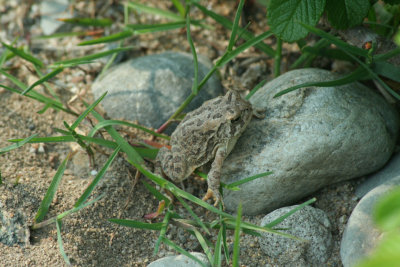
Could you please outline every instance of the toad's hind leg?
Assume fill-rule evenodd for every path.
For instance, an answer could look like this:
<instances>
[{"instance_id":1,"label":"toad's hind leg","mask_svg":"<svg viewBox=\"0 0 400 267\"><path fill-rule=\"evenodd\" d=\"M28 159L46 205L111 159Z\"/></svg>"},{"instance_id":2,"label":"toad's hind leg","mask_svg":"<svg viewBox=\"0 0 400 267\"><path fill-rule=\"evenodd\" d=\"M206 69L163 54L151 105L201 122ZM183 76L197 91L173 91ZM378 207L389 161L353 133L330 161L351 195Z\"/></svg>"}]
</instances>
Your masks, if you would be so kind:
<instances>
[{"instance_id":1,"label":"toad's hind leg","mask_svg":"<svg viewBox=\"0 0 400 267\"><path fill-rule=\"evenodd\" d=\"M215 201L214 206L217 206L219 202L220 203L221 203L224 209L224 205L222 197L219 190L220 186L220 182L221 170L224 160L225 159L227 155L227 151L225 146L222 147L219 147L217 151L216 152L214 160L212 164L211 169L208 174L207 182L208 184L208 189L206 194L203 198L203 200L207 200L211 197L213 197Z\"/></svg>"}]
</instances>

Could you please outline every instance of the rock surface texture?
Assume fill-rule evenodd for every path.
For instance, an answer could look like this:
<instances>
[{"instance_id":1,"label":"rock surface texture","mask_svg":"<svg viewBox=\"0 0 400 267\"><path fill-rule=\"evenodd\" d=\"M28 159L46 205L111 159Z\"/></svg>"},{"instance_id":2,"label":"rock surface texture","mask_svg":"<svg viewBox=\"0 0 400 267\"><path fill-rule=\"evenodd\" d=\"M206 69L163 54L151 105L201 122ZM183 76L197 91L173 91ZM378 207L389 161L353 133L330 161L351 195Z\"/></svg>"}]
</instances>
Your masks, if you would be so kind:
<instances>
[{"instance_id":1,"label":"rock surface texture","mask_svg":"<svg viewBox=\"0 0 400 267\"><path fill-rule=\"evenodd\" d=\"M133 59L118 65L113 68L102 77L96 80L92 87L93 94L97 98L107 91L108 93L101 103L109 116L115 119L120 118L132 121L136 120L145 126L157 128L163 124L176 110L190 94L194 75L192 55L184 53L166 52L165 53L146 56ZM204 87L185 110L185 112L192 110L198 107L205 101L222 94L221 84L216 75L213 75L204 86ZM211 62L203 57L199 57L199 83L212 67Z\"/></svg>"},{"instance_id":2,"label":"rock surface texture","mask_svg":"<svg viewBox=\"0 0 400 267\"><path fill-rule=\"evenodd\" d=\"M357 83L336 87L305 87L274 99L275 94L292 86L308 82L327 81L336 79L339 77L325 70L315 69L302 69L288 72L273 80L257 91L250 99L254 107L267 109L263 120L253 119L224 163L222 174L222 181L228 184L250 176L269 171L274 174L241 185L239 191L224 190L224 201L228 210L235 210L241 200L244 213L251 215L267 212L294 202L327 185L341 181L358 177L376 171L386 163L393 151L399 127L398 114L382 97L363 85Z\"/></svg>"},{"instance_id":3,"label":"rock surface texture","mask_svg":"<svg viewBox=\"0 0 400 267\"><path fill-rule=\"evenodd\" d=\"M384 236L384 232L377 228L373 220L373 211L376 204L381 198L383 196L387 194L396 187L400 185L400 176L399 155L396 155L385 168L370 177L368 181L361 186L361 192L364 192L376 183L381 184L374 188L370 191L362 198L353 211L348 221L342 238L340 251L342 262L345 267L351 267L356 265L358 261L369 255L376 248L380 241Z\"/></svg>"},{"instance_id":4,"label":"rock surface texture","mask_svg":"<svg viewBox=\"0 0 400 267\"><path fill-rule=\"evenodd\" d=\"M148 267L200 267L201 265L197 262L184 255L179 255L175 256L172 256L164 257L153 262L148 265ZM211 266L208 261L207 257L204 254L196 252L192 252L191 254L197 258L206 266Z\"/></svg>"},{"instance_id":5,"label":"rock surface texture","mask_svg":"<svg viewBox=\"0 0 400 267\"><path fill-rule=\"evenodd\" d=\"M274 234L263 233L259 240L260 246L266 254L276 261L273 265L282 266L324 266L329 257L330 251L332 244L331 225L327 216L322 210L307 206L287 218L276 227L289 229L281 231L305 240L295 240ZM273 211L262 219L261 226L265 225L284 215L297 206L286 207Z\"/></svg>"}]
</instances>

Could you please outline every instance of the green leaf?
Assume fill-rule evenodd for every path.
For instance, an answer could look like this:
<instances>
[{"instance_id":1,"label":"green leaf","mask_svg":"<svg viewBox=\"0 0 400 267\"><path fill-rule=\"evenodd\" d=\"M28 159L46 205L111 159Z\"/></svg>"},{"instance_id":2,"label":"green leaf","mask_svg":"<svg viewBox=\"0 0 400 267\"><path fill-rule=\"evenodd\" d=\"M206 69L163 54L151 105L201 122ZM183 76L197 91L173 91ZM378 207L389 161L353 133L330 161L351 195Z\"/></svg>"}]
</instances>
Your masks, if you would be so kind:
<instances>
[{"instance_id":1,"label":"green leaf","mask_svg":"<svg viewBox=\"0 0 400 267\"><path fill-rule=\"evenodd\" d=\"M269 171L269 172L262 173L248 177L244 179L242 179L236 182L226 185L226 188L230 189L238 186L251 181L259 178L267 176L272 174L274 172Z\"/></svg>"},{"instance_id":2,"label":"green leaf","mask_svg":"<svg viewBox=\"0 0 400 267\"><path fill-rule=\"evenodd\" d=\"M21 95L24 95L30 91L35 87L38 85L43 83L48 80L52 78L63 71L64 70L64 66L63 68L62 66L55 69L51 72L47 74L34 83L22 92Z\"/></svg>"},{"instance_id":3,"label":"green leaf","mask_svg":"<svg viewBox=\"0 0 400 267\"><path fill-rule=\"evenodd\" d=\"M376 74L381 75L395 81L400 82L400 67L383 61L378 61L380 62L375 62L372 67L372 69Z\"/></svg>"},{"instance_id":4,"label":"green leaf","mask_svg":"<svg viewBox=\"0 0 400 267\"><path fill-rule=\"evenodd\" d=\"M70 125L71 130L75 130L76 128L89 113L100 103L105 96L106 96L107 92L105 92L94 102L88 107L86 109L75 121L71 126Z\"/></svg>"},{"instance_id":5,"label":"green leaf","mask_svg":"<svg viewBox=\"0 0 400 267\"><path fill-rule=\"evenodd\" d=\"M112 42L127 38L131 36L132 36L133 32L130 30L126 30L124 31L106 36L91 40L85 41L82 42L78 44L80 46L97 44L101 43L105 43Z\"/></svg>"},{"instance_id":6,"label":"green leaf","mask_svg":"<svg viewBox=\"0 0 400 267\"><path fill-rule=\"evenodd\" d=\"M86 201L86 200L92 192L97 184L101 180L111 164L117 155L120 150L120 147L117 147L99 172L93 180L88 186L84 192L76 202L74 206L75 207L79 207L82 203Z\"/></svg>"},{"instance_id":7,"label":"green leaf","mask_svg":"<svg viewBox=\"0 0 400 267\"><path fill-rule=\"evenodd\" d=\"M35 57L29 54L28 54L21 50L13 47L4 43L5 42L1 42L5 47L16 55L32 63L33 64L38 66L42 68L44 67L44 63Z\"/></svg>"},{"instance_id":8,"label":"green leaf","mask_svg":"<svg viewBox=\"0 0 400 267\"><path fill-rule=\"evenodd\" d=\"M300 39L306 36L308 32L300 26L299 22L314 26L318 22L323 11L324 11L326 0L271 0L267 15L268 23L274 33L282 39L288 42L292 42Z\"/></svg>"},{"instance_id":9,"label":"green leaf","mask_svg":"<svg viewBox=\"0 0 400 267\"><path fill-rule=\"evenodd\" d=\"M374 216L375 221L380 228L384 231L389 231L394 230L400 227L400 187L397 187L396 189L381 198L376 205L375 209Z\"/></svg>"},{"instance_id":10,"label":"green leaf","mask_svg":"<svg viewBox=\"0 0 400 267\"><path fill-rule=\"evenodd\" d=\"M38 211L34 219L35 223L41 222L43 220L47 213L51 203L55 194L64 172L70 155L69 154L59 167L55 175L54 176L50 185L43 200L42 201Z\"/></svg>"},{"instance_id":11,"label":"green leaf","mask_svg":"<svg viewBox=\"0 0 400 267\"><path fill-rule=\"evenodd\" d=\"M20 147L29 142L35 137L38 135L36 134L33 135L24 139L20 140L16 143L6 147L2 148L0 148L0 155L15 149Z\"/></svg>"},{"instance_id":12,"label":"green leaf","mask_svg":"<svg viewBox=\"0 0 400 267\"><path fill-rule=\"evenodd\" d=\"M327 0L326 9L327 16L329 21L332 25L334 27L338 29L345 29L361 24L363 20L367 15L370 8L369 0Z\"/></svg>"},{"instance_id":13,"label":"green leaf","mask_svg":"<svg viewBox=\"0 0 400 267\"><path fill-rule=\"evenodd\" d=\"M111 19L107 18L103 19L83 18L62 18L57 20L67 23L85 26L95 26L102 27L111 26L113 22L112 21Z\"/></svg>"},{"instance_id":14,"label":"green leaf","mask_svg":"<svg viewBox=\"0 0 400 267\"><path fill-rule=\"evenodd\" d=\"M125 47L113 49L103 52L93 54L85 56L78 58L64 60L53 63L53 65L62 65L60 64L75 66L73 65L85 64L90 62L96 59L110 55L116 53L129 50L134 48L131 46L129 47Z\"/></svg>"}]
</instances>

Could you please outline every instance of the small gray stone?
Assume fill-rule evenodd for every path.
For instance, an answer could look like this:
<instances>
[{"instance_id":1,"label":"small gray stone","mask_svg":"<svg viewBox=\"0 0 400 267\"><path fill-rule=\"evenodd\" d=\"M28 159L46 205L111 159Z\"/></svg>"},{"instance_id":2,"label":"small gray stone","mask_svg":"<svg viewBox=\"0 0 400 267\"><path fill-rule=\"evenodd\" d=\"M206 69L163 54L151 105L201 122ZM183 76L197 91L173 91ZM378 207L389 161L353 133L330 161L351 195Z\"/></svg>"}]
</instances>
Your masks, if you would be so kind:
<instances>
[{"instance_id":1,"label":"small gray stone","mask_svg":"<svg viewBox=\"0 0 400 267\"><path fill-rule=\"evenodd\" d=\"M64 23L56 19L63 18L68 18L72 15L68 12L69 0L45 0L40 2L40 6L41 18L40 25L45 35L49 35L55 32L60 26L64 24Z\"/></svg>"},{"instance_id":2,"label":"small gray stone","mask_svg":"<svg viewBox=\"0 0 400 267\"><path fill-rule=\"evenodd\" d=\"M340 253L343 265L346 267L351 267L356 265L358 261L369 255L372 252L384 235L375 225L372 216L374 207L377 202L384 195L393 190L396 186L400 185L400 176L394 177L388 182L381 185L373 189L362 198L353 211L349 219L344 232L341 243Z\"/></svg>"},{"instance_id":3,"label":"small gray stone","mask_svg":"<svg viewBox=\"0 0 400 267\"><path fill-rule=\"evenodd\" d=\"M278 266L324 266L329 257L332 244L331 225L327 216L322 210L307 206L287 218L281 223L275 227L284 228L290 228L287 230L280 230L281 232L288 233L304 240L296 240L280 236L276 234L262 233L262 237L259 237L260 246L265 253L274 260ZM274 211L264 217L261 222L262 227L290 211L297 206L291 206L282 208Z\"/></svg>"},{"instance_id":4,"label":"small gray stone","mask_svg":"<svg viewBox=\"0 0 400 267\"><path fill-rule=\"evenodd\" d=\"M26 223L24 217L20 211L16 210L8 210L0 201L0 242L6 245L10 246L17 245L28 245L29 241L30 233Z\"/></svg>"},{"instance_id":5,"label":"small gray stone","mask_svg":"<svg viewBox=\"0 0 400 267\"><path fill-rule=\"evenodd\" d=\"M273 174L241 185L239 191L224 190L224 200L227 210L235 210L242 201L244 214L253 215L272 210L294 202L327 185L371 173L382 167L392 154L399 127L398 114L382 97L360 83L355 83L343 86L318 88L314 87L306 87L276 98L273 96L282 90L301 83L317 81L328 81L339 77L325 70L315 69L301 69L288 72L273 80L264 86L252 96L250 100L255 108L266 108L265 119L253 119L224 163L221 177L222 181L228 184L250 176L273 170Z\"/></svg>"},{"instance_id":6,"label":"small gray stone","mask_svg":"<svg viewBox=\"0 0 400 267\"><path fill-rule=\"evenodd\" d=\"M159 259L149 264L148 267L200 267L201 265L197 262L183 255L178 255L176 256L170 256ZM211 266L207 258L204 254L196 252L192 252L191 254L197 258L207 266Z\"/></svg>"},{"instance_id":7,"label":"small gray stone","mask_svg":"<svg viewBox=\"0 0 400 267\"><path fill-rule=\"evenodd\" d=\"M366 180L357 187L355 192L357 196L357 197L361 198L374 188L382 184L390 181L393 177L400 176L400 154L395 154L391 159L386 166L382 169L378 171L378 172L368 176L367 180Z\"/></svg>"},{"instance_id":8,"label":"small gray stone","mask_svg":"<svg viewBox=\"0 0 400 267\"><path fill-rule=\"evenodd\" d=\"M161 54L151 55L133 59L118 65L111 69L102 77L96 80L92 87L93 93L96 98L100 97L104 92L108 91L108 93L101 103L111 118L121 118L132 121L137 120L139 123L150 127L157 128L163 124L176 110L190 94L194 75L192 55L185 53L166 52ZM222 90L220 82L216 75L213 75L204 86L204 87L184 111L186 112L194 109L198 107L205 101L221 94ZM199 56L199 82L205 76L212 67L211 61Z\"/></svg>"}]
</instances>

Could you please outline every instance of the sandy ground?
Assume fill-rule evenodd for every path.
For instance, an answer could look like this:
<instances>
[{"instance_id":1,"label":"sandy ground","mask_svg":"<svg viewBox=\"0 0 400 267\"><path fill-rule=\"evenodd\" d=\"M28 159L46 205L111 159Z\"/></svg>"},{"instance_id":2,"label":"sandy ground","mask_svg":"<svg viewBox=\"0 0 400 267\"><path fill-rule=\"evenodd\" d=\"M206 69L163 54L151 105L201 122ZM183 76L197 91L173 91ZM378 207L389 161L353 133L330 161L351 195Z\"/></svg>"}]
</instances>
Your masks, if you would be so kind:
<instances>
[{"instance_id":1,"label":"sandy ground","mask_svg":"<svg viewBox=\"0 0 400 267\"><path fill-rule=\"evenodd\" d=\"M15 223L20 242L10 246L0 243L0 266L66 266L58 248L55 224L33 231L29 230L42 199L58 167L70 151L78 151L71 160L61 182L46 219L72 208L73 204L93 178L89 171L101 168L111 151L95 150L95 166L90 166L87 157L82 151L76 150L76 145L66 143L49 144L29 144L11 152L0 156L0 167L3 183L0 187L0 202L4 217ZM153 255L153 249L159 233L123 227L106 221L110 218L124 218L144 221L143 216L156 210L157 202L141 183L142 177L135 179L136 172L122 157L118 157L95 192L94 197L105 194L101 200L63 220L62 235L65 250L73 266L145 266L150 262L163 256L175 254L171 249L162 245L158 255ZM54 128L64 128L63 120L71 124L75 116L49 109L43 114L36 113L43 108L43 104L31 99L11 93L0 88L0 148L9 145L8 140L14 138L24 138L38 132L39 136L51 136L58 135ZM69 51L66 46L80 42L77 37L30 42L30 36L41 32L38 26L39 17L23 9L29 7L17 0L5 3L2 11L12 17L14 12L20 12L30 18L22 21L17 15L0 29L0 36L5 37L8 43L22 32L21 42L39 48L37 56L49 63L61 58L65 52L70 57L88 53L88 49L72 47ZM318 197L318 202L313 205L326 211L333 225L334 245L329 266L341 266L339 255L339 244L343 228L356 202L353 192L354 182L345 182L325 189L312 195ZM84 109L77 96L91 102L90 86L103 65L96 63L77 68L69 69L52 80L53 87L58 95L73 109L81 113ZM134 55L145 55L170 49L189 52L189 48L184 31L175 30L170 33L161 33L136 37L129 41L137 45ZM194 29L193 34L198 51L214 60L221 54L227 43L229 33L218 27L214 31ZM246 266L262 266L274 260L267 258L260 249L256 238L249 236L242 236L241 249L241 265ZM251 49L221 71L224 85L229 85L244 72L239 63L247 58L262 57L258 51ZM37 79L31 64L18 58L13 58L7 66L11 73L28 85ZM166 235L189 251L202 251L195 239L177 227L172 226ZM215 7L214 11L223 15L232 15L234 1L210 1ZM119 22L122 18L121 9L107 1L96 1L109 5L100 16L110 16ZM185 181L188 190L204 192L206 183L198 180ZM90 15L92 10L91 3L78 1L76 9L81 16ZM205 220L214 217L200 208L193 207ZM258 20L259 24L253 24L250 29L257 32L264 27L264 20ZM244 217L244 219L257 224L263 216ZM270 60L265 60L265 73L261 73L262 78L269 74ZM90 124L86 121L78 129L86 134ZM1 83L10 86L14 85L1 75ZM161 8L171 7L168 1L162 1ZM285 49L285 53L289 53L292 46L288 45ZM131 136L139 137L136 132L131 132ZM41 92L45 92L43 88L36 88Z\"/></svg>"}]
</instances>

